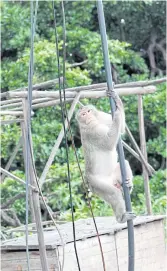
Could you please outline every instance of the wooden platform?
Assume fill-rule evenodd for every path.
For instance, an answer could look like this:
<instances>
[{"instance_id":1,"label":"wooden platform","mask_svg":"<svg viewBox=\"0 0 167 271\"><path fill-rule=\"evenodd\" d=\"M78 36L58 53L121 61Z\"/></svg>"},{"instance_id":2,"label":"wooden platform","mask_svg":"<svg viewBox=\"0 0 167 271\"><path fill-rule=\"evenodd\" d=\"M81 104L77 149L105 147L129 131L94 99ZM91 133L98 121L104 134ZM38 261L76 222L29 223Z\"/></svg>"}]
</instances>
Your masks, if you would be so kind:
<instances>
[{"instance_id":1,"label":"wooden platform","mask_svg":"<svg viewBox=\"0 0 167 271\"><path fill-rule=\"evenodd\" d=\"M135 245L135 271L155 271L165 271L165 241L163 220L166 216L141 216L134 219ZM106 270L118 271L124 271L128 270L127 266L128 262L128 242L127 223L121 224L116 222L115 218L111 217L97 217L96 221L102 244L106 266ZM82 271L103 271L100 251L95 229L92 218L87 219L82 219L75 222L77 246L78 255ZM1 246L2 254L2 271L26 270L25 238L21 237L2 242ZM72 223L70 222L59 226L65 244L65 264L64 271L73 271L78 270L74 251L73 240ZM58 233L51 228L50 231L44 232L47 254L50 270L58 270L57 252L59 252L60 262L62 259L62 251L61 242ZM30 260L31 270L41 270L38 248L37 234L32 234L29 238Z\"/></svg>"}]
</instances>

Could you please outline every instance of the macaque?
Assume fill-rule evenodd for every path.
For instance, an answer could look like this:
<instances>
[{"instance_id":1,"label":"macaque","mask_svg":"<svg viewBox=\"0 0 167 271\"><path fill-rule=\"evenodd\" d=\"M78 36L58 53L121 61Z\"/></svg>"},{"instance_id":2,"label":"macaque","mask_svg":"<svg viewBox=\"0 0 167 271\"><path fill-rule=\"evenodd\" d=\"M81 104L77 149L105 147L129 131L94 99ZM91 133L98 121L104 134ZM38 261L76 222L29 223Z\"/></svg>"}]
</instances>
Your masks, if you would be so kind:
<instances>
[{"instance_id":1,"label":"macaque","mask_svg":"<svg viewBox=\"0 0 167 271\"><path fill-rule=\"evenodd\" d=\"M119 223L123 223L131 219L135 219L135 215L131 212L126 212L125 203L122 192L122 181L120 167L119 163L117 161L118 158L116 148L120 134L124 132L125 128L125 117L123 105L121 100L118 95L114 94L113 97L115 101L116 105L116 110L113 119L111 115L98 110L94 106L90 105L84 106L77 112L76 118L78 122L80 130L82 144L84 153L85 165L85 180L88 184L91 191L99 196L111 205L115 214L116 218ZM131 191L133 186L132 181L132 172L129 164L127 160L125 160L126 166L127 181L126 183Z\"/></svg>"}]
</instances>

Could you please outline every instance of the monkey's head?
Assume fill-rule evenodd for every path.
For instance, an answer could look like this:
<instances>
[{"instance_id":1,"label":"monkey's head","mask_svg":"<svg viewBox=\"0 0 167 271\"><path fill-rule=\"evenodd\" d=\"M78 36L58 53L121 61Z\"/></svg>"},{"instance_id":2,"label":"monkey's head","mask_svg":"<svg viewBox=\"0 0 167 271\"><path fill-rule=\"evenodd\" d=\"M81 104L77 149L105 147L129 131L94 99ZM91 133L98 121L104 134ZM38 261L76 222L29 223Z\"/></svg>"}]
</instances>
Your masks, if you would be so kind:
<instances>
[{"instance_id":1,"label":"monkey's head","mask_svg":"<svg viewBox=\"0 0 167 271\"><path fill-rule=\"evenodd\" d=\"M96 120L97 119L97 115L98 111L93 105L86 105L88 106L84 106L80 109L78 111L76 115L76 118L80 126L81 125L89 125L91 122Z\"/></svg>"}]
</instances>

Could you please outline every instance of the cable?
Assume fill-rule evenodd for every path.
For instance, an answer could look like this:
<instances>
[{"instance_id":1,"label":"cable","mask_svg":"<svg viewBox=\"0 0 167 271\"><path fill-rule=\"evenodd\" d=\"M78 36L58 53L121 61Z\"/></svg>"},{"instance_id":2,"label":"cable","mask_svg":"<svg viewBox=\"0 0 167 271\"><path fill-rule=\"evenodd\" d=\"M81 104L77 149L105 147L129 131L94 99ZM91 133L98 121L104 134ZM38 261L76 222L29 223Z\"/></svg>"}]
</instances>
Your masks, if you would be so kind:
<instances>
[{"instance_id":1,"label":"cable","mask_svg":"<svg viewBox=\"0 0 167 271\"><path fill-rule=\"evenodd\" d=\"M33 166L35 177L36 175L36 180L39 190L40 193L45 206L56 228L58 232L62 242L63 244L63 240L60 232L49 209L43 196L42 192L39 187L38 179L34 163L33 162ZM59 77L59 90L61 103L62 115L63 121L64 119L64 114L62 98L61 94L60 81L60 66L59 57L59 53L57 50L57 57L59 69L58 70L59 74L58 79ZM71 138L72 136L73 148L74 148L77 161L83 181L85 181L84 180L81 169L80 167L78 158L75 145L74 143L73 136L72 134L70 124L68 119L68 125L69 123ZM102 249L101 245L97 228L93 213L93 211L91 207L89 197L88 199L89 203L92 214L92 215L97 233L100 245L101 250ZM65 104L65 88L63 83L63 87L64 101ZM67 162L68 168L69 170L68 157L68 152L67 154ZM65 71L65 66L63 66L63 76ZM31 156L33 159L32 149L32 145L31 148ZM64 104L64 108L67 114L66 104L65 106ZM67 144L67 137L66 132L65 130L66 142ZM57 42L57 49L58 47L58 39L56 38L57 39L56 44ZM64 265L64 258L63 260L62 269ZM74 239L76 243L76 240L75 236L74 234ZM71 186L69 186L70 191L71 193ZM65 56L64 58L64 65L65 63ZM32 68L30 70L33 74ZM75 229L75 224L73 229L74 231ZM74 215L73 217L73 223L74 221ZM80 266L78 266L78 267L80 271ZM69 194L72 196L72 193ZM54 7L54 3L53 1L53 5ZM104 261L104 257L102 257L103 259ZM103 266L104 268L104 264L103 262ZM55 30L56 32L56 27ZM31 114L31 109L30 112ZM63 246L64 248L64 243ZM71 197L70 199L72 199ZM55 17L55 14L54 15ZM57 38L57 35L56 36ZM65 42L64 43L65 45ZM65 76L64 77L65 79ZM63 82L64 84L64 81ZM63 122L64 124L64 121ZM67 146L68 148L68 145ZM85 185L86 187L86 184ZM73 212L73 209L72 210ZM74 233L75 235L75 232ZM64 253L63 254L64 256ZM105 271L105 268L104 269Z\"/></svg>"},{"instance_id":2,"label":"cable","mask_svg":"<svg viewBox=\"0 0 167 271\"><path fill-rule=\"evenodd\" d=\"M53 0L54 18L55 29L56 43L56 48L57 56L58 68L59 88L60 103L61 107L62 120L64 132L65 140L66 151L67 165L67 178L69 187L70 199L71 210L72 218L73 233L74 241L74 247L77 263L79 271L81 270L79 262L79 260L76 245L76 240L75 225L74 218L73 201L72 197L71 180L70 176L69 159L68 151L67 134L65 127L65 121L64 110L66 110L65 97L65 70L66 52L65 47L66 37L65 32L63 31L63 91L64 101L62 101L61 89L60 76L60 64L59 57L58 42L58 38L56 26L56 19L54 2ZM62 6L63 24L63 30L64 30L65 30L65 18L63 1L61 2Z\"/></svg>"},{"instance_id":3,"label":"cable","mask_svg":"<svg viewBox=\"0 0 167 271\"><path fill-rule=\"evenodd\" d=\"M68 118L68 114L66 106L65 88L65 83L63 79L63 89L64 103L64 107L68 124L68 127L70 132L72 143L73 148L75 153L76 158L82 180L84 184L85 189L88 200L89 208L90 208L93 220L97 234L98 239L101 253L102 258L103 266L104 271L106 270L105 265L104 257L102 249L102 247L98 231L96 223L93 212L91 205L90 200L88 196L86 185L82 172L80 166L77 154L76 148L74 142L72 133L70 123ZM63 1L62 0L62 5L63 23L63 78L65 78L65 73L64 75L65 69L66 51L65 49L66 37L65 19L65 17Z\"/></svg>"},{"instance_id":4,"label":"cable","mask_svg":"<svg viewBox=\"0 0 167 271\"><path fill-rule=\"evenodd\" d=\"M104 256L102 248L102 246L98 230L97 226L93 212L93 210L91 204L91 200L89 198L86 185L85 179L84 179L82 171L80 165L77 152L76 150L76 146L75 146L73 137L70 125L69 123L69 128L71 136L72 145L74 150L77 162L81 177L84 185L85 191L87 197L89 208L91 212L92 217L94 224L97 235L100 248L101 255L102 259L103 266L103 270L106 271Z\"/></svg>"},{"instance_id":5,"label":"cable","mask_svg":"<svg viewBox=\"0 0 167 271\"><path fill-rule=\"evenodd\" d=\"M30 151L32 160L33 170L35 177L35 178L38 188L40 194L46 209L49 214L50 217L59 235L63 249L62 266L61 265L59 260L59 264L61 266L59 266L61 271L63 271L64 265L64 257L65 253L64 248L64 242L60 231L56 223L55 222L55 221L51 212L50 209L49 209L45 199L44 198L42 191L40 187L37 174L36 170L35 163L33 160L33 153L32 146L30 143ZM58 257L59 259L59 256Z\"/></svg>"},{"instance_id":6,"label":"cable","mask_svg":"<svg viewBox=\"0 0 167 271\"><path fill-rule=\"evenodd\" d=\"M91 213L95 227L99 243L101 253L102 257L103 267L104 271L106 270L105 267L104 257L102 249L102 247L98 231L96 223L93 212L87 190L85 181L81 170L77 154L76 148L74 142L72 133L70 123L68 117L66 106L65 107L65 111L67 118L68 125L71 136L72 144L75 154L77 162L82 179L85 189L86 194L88 199L88 202ZM56 43L57 49L58 49L58 42L56 26L56 19L55 14L54 12L55 25L55 29ZM60 92L60 97L61 105L62 107L62 101L61 90ZM58 64L59 62L59 54L58 50L57 50L58 54L57 53ZM63 93L64 95L64 100L66 100L65 93ZM53 2L53 9L54 7L54 0ZM60 78L60 74L59 73L58 78ZM60 69L58 68L58 72ZM59 66L61 64L57 65ZM65 91L65 88L64 89ZM64 114L64 111L63 112Z\"/></svg>"}]
</instances>

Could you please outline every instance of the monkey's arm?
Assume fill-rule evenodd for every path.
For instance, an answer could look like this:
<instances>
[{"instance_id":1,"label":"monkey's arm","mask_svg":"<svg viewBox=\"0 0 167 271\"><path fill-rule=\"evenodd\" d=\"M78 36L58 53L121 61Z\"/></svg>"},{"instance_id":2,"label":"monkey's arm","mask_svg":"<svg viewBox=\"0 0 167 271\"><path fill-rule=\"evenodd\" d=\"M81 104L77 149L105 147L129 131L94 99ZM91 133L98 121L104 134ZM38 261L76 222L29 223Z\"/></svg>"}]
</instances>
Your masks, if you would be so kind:
<instances>
[{"instance_id":1,"label":"monkey's arm","mask_svg":"<svg viewBox=\"0 0 167 271\"><path fill-rule=\"evenodd\" d=\"M99 145L107 146L106 147L111 149L112 148L117 145L118 140L121 130L121 113L118 107L117 110L115 112L113 120L110 127L107 126L103 124L99 123L93 128L93 132L92 134L92 129L90 132L94 140L98 142L96 143Z\"/></svg>"},{"instance_id":2,"label":"monkey's arm","mask_svg":"<svg viewBox=\"0 0 167 271\"><path fill-rule=\"evenodd\" d=\"M116 104L116 107L119 107L119 111L120 111L122 117L121 120L121 132L122 134L125 133L125 118L124 107L122 102L119 96L114 92L113 94L113 98ZM98 111L98 119L100 123L106 125L110 128L112 124L112 117L111 113L106 113L102 111Z\"/></svg>"},{"instance_id":3,"label":"monkey's arm","mask_svg":"<svg viewBox=\"0 0 167 271\"><path fill-rule=\"evenodd\" d=\"M121 132L122 134L125 133L125 114L124 107L122 101L116 92L113 92L113 98L115 102L117 109L118 107L121 114Z\"/></svg>"},{"instance_id":4,"label":"monkey's arm","mask_svg":"<svg viewBox=\"0 0 167 271\"><path fill-rule=\"evenodd\" d=\"M100 123L108 126L109 128L112 124L112 117L111 113L107 113L102 111L98 111L98 119Z\"/></svg>"}]
</instances>

